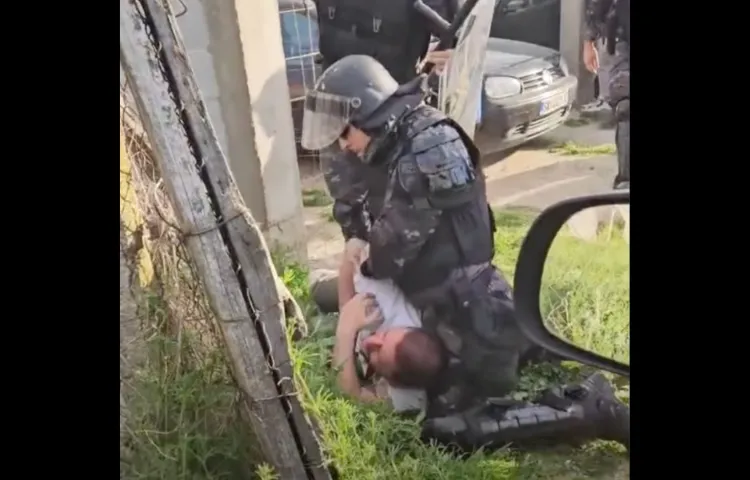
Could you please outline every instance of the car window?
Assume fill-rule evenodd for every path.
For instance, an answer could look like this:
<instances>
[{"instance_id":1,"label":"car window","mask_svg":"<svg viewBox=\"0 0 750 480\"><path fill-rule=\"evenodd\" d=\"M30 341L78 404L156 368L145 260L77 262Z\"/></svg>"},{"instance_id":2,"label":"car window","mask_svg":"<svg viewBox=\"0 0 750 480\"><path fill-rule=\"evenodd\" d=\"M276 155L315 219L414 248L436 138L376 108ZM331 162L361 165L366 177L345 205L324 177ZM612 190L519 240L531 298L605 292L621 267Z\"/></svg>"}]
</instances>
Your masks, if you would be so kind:
<instances>
[{"instance_id":1,"label":"car window","mask_svg":"<svg viewBox=\"0 0 750 480\"><path fill-rule=\"evenodd\" d=\"M508 15L516 14L533 7L538 7L547 6L550 4L555 4L559 5L560 0L499 0L498 5L497 13Z\"/></svg>"},{"instance_id":2,"label":"car window","mask_svg":"<svg viewBox=\"0 0 750 480\"><path fill-rule=\"evenodd\" d=\"M292 11L287 11L280 14L282 39L284 54L287 59L308 55L312 55L318 53L318 26L314 19L315 17L310 15L306 9Z\"/></svg>"}]
</instances>

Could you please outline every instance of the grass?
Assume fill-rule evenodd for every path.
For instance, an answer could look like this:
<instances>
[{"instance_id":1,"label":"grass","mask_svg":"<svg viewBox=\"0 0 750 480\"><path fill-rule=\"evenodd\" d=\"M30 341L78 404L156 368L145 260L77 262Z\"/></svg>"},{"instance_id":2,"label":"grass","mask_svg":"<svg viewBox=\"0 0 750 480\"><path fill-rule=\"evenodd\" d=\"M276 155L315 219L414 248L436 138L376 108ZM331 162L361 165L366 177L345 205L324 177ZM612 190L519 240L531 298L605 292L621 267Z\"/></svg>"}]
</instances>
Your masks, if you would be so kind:
<instances>
[{"instance_id":1,"label":"grass","mask_svg":"<svg viewBox=\"0 0 750 480\"><path fill-rule=\"evenodd\" d=\"M329 205L333 203L332 199L325 191L317 189L306 189L302 191L303 201L303 207L320 207Z\"/></svg>"},{"instance_id":2,"label":"grass","mask_svg":"<svg viewBox=\"0 0 750 480\"><path fill-rule=\"evenodd\" d=\"M542 453L515 453L506 451L475 454L467 460L458 460L436 448L422 444L418 438L418 426L412 421L399 418L380 407L358 405L341 396L335 388L333 374L325 367L332 343L333 321L320 321L312 328L310 337L296 346L293 353L298 376L311 393L305 398L306 408L320 419L328 452L338 469L342 479L372 480L453 479L583 479L626 478L629 474L629 465L620 447L604 442L595 442L579 449L562 448ZM544 280L546 285L542 306L556 329L573 342L596 347L599 351L612 353L618 358L628 360L627 326L629 322L628 249L624 242L604 244L600 241L588 244L564 234L554 243ZM512 277L519 248L533 216L529 211L507 211L497 213L496 255L495 261L505 274ZM579 378L585 373L574 364L562 367L536 366L524 372L517 398L527 397L553 383ZM618 393L627 398L627 386ZM301 278L305 273L301 271L296 274ZM604 261L595 263L592 258Z\"/></svg>"},{"instance_id":3,"label":"grass","mask_svg":"<svg viewBox=\"0 0 750 480\"><path fill-rule=\"evenodd\" d=\"M130 458L121 464L121 478L179 480L234 480L278 478L271 468L261 462L246 424L238 414L237 395L222 352L204 349L205 342L184 330L180 335L169 334L159 326L168 323L168 314L154 295L150 295L143 310L148 324L158 325L148 342L151 360L137 377L138 396L131 402L132 428L129 437ZM343 397L335 387L333 375L326 365L333 342L334 318L310 315L310 337L294 345L291 352L305 408L319 420L328 456L332 459L342 479L372 480L457 479L628 479L630 467L619 446L598 441L578 450L564 447L542 453L499 452L479 453L461 461L438 449L421 443L418 438L418 424L391 414L382 406L360 406ZM545 283L543 306L555 328L571 340L627 360L628 278L627 246L616 242L608 246L596 242L587 244L565 235L554 244ZM512 278L517 254L534 212L507 211L497 213L496 264ZM551 384L580 377L584 372L573 364L560 368L540 365L524 372L517 398L527 397ZM274 258L280 276L308 314L312 313L305 268ZM627 385L619 392L627 398Z\"/></svg>"},{"instance_id":4,"label":"grass","mask_svg":"<svg viewBox=\"0 0 750 480\"><path fill-rule=\"evenodd\" d=\"M585 126L591 123L590 119L579 117L569 117L564 123L564 125L571 127L578 127Z\"/></svg>"},{"instance_id":5,"label":"grass","mask_svg":"<svg viewBox=\"0 0 750 480\"><path fill-rule=\"evenodd\" d=\"M614 144L590 145L582 145L569 141L553 147L548 152L566 156L586 156L607 155L616 153L616 147Z\"/></svg>"},{"instance_id":6,"label":"grass","mask_svg":"<svg viewBox=\"0 0 750 480\"><path fill-rule=\"evenodd\" d=\"M121 458L121 478L150 480L215 479L251 480L254 476L248 465L259 464L259 457L251 432L239 415L237 391L229 373L222 351L201 348L203 341L186 328L178 336L166 333L169 316L158 296L146 293L141 315L156 327L146 342L149 360L137 375L134 385L136 393L128 404L131 418L127 447L130 453L125 459Z\"/></svg>"}]
</instances>

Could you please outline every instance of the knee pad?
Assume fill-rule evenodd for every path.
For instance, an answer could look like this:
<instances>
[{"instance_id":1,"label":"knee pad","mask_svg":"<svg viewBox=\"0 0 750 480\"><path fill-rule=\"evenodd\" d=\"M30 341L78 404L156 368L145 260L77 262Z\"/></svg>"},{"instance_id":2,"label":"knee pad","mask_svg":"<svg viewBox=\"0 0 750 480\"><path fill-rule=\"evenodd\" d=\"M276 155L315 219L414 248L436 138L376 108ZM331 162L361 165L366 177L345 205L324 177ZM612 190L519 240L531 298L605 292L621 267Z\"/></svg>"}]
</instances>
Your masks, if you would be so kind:
<instances>
[{"instance_id":1,"label":"knee pad","mask_svg":"<svg viewBox=\"0 0 750 480\"><path fill-rule=\"evenodd\" d=\"M615 116L618 121L625 121L629 120L629 112L630 114L629 108L630 104L629 99L626 98L618 102L615 107Z\"/></svg>"}]
</instances>

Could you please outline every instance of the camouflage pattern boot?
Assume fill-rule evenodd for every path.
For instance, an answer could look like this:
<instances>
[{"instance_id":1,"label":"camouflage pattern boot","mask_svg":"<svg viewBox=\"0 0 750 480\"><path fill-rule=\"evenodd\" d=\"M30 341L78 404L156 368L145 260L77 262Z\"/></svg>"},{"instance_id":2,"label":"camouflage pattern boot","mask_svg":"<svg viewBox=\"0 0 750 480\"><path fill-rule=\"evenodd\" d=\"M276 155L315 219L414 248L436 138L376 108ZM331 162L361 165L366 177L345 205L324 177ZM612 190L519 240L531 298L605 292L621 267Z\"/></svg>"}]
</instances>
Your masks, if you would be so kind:
<instances>
[{"instance_id":1,"label":"camouflage pattern boot","mask_svg":"<svg viewBox=\"0 0 750 480\"><path fill-rule=\"evenodd\" d=\"M629 408L615 397L614 388L602 374L596 373L579 384L551 389L545 392L536 403L519 405L507 401L490 399L461 413L426 420L422 430L423 439L469 451L484 447L492 449L509 446L526 449L546 447L558 444L579 444L596 439L610 440L622 443L629 451L630 439L630 425Z\"/></svg>"}]
</instances>

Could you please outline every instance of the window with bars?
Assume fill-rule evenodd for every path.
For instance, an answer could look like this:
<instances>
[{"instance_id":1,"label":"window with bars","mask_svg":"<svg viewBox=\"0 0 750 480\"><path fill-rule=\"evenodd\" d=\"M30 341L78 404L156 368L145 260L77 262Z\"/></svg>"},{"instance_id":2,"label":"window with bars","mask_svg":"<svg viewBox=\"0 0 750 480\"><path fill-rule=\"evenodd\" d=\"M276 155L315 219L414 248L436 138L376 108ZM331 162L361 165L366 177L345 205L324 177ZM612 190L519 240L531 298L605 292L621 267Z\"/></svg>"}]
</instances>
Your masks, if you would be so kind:
<instances>
[{"instance_id":1,"label":"window with bars","mask_svg":"<svg viewBox=\"0 0 750 480\"><path fill-rule=\"evenodd\" d=\"M307 90L313 87L317 78L319 66L314 62L319 51L318 42L318 26L316 13L313 8L303 6L280 12L280 20L283 49L286 61L287 77L289 84L291 100L295 101L303 98Z\"/></svg>"}]
</instances>

